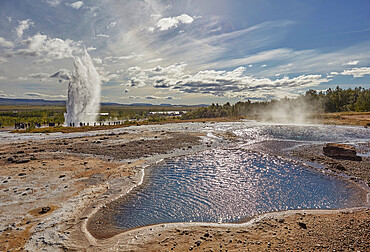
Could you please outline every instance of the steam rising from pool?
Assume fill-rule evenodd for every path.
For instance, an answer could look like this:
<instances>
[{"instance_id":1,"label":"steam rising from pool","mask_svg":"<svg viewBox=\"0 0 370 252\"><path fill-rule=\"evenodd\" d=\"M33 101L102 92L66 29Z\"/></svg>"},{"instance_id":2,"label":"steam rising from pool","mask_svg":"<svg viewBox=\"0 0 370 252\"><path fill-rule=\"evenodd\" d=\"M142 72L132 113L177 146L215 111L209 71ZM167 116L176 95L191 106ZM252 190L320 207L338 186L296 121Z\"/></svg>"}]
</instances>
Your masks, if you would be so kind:
<instances>
[{"instance_id":1,"label":"steam rising from pool","mask_svg":"<svg viewBox=\"0 0 370 252\"><path fill-rule=\"evenodd\" d=\"M72 74L68 87L68 98L66 106L67 113L65 115L65 119L68 126L72 124L79 125L80 122L85 123L91 123L96 122L100 107L101 85L101 79L95 68L89 55L85 48L83 57L74 57L74 71Z\"/></svg>"}]
</instances>

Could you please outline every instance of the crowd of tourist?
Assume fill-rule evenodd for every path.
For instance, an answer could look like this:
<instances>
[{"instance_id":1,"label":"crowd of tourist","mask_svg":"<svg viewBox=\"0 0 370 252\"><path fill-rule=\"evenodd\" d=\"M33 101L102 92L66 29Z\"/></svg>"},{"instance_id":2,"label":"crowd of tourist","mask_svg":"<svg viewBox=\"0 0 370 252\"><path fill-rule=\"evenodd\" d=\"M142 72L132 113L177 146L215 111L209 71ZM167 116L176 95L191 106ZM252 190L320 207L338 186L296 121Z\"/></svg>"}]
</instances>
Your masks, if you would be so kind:
<instances>
[{"instance_id":1,"label":"crowd of tourist","mask_svg":"<svg viewBox=\"0 0 370 252\"><path fill-rule=\"evenodd\" d=\"M114 125L119 125L123 124L123 121L114 121L110 122L103 122L85 123L81 122L77 123L73 122L69 123L68 127L72 127L95 126ZM18 122L14 124L14 128L17 129L28 129L32 127L37 128L41 128L42 126L42 124L38 123L33 123L27 122L29 123L20 122ZM44 125L47 127L52 127L57 126L55 122L44 122L43 126ZM60 123L57 124L59 127L60 125ZM0 126L1 128L1 123Z\"/></svg>"},{"instance_id":2,"label":"crowd of tourist","mask_svg":"<svg viewBox=\"0 0 370 252\"><path fill-rule=\"evenodd\" d=\"M37 122L36 123L32 123L28 122L29 123L21 122L17 122L14 124L14 128L17 129L28 129L32 127L37 128L41 128L42 126L42 124ZM56 125L56 123L54 122L44 122L44 125L51 127L57 126ZM60 125L59 122L58 125Z\"/></svg>"}]
</instances>

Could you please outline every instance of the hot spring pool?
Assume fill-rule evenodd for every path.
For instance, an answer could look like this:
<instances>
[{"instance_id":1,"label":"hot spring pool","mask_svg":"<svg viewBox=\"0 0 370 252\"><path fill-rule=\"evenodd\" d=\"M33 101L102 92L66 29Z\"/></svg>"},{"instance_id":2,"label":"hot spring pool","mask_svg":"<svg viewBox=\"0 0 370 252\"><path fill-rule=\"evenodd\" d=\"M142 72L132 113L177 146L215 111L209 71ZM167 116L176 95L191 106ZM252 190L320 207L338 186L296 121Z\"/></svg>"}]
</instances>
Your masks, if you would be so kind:
<instances>
[{"instance_id":1,"label":"hot spring pool","mask_svg":"<svg viewBox=\"0 0 370 252\"><path fill-rule=\"evenodd\" d=\"M176 158L159 164L149 169L142 185L120 200L116 205L113 217L114 223L121 229L127 229L152 224L174 222L234 222L246 217L265 212L292 209L311 209L316 208L325 209L353 207L362 205L365 199L364 191L356 185L339 178L311 169L299 163L273 156L236 149L229 149L217 148L190 156Z\"/></svg>"}]
</instances>

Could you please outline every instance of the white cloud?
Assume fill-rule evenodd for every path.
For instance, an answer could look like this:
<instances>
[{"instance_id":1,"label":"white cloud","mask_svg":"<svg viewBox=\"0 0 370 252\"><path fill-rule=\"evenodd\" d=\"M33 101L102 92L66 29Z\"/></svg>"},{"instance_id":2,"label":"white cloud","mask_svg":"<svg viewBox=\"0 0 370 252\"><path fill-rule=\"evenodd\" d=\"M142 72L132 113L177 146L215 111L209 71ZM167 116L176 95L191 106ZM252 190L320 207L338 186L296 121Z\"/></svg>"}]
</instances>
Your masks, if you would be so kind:
<instances>
[{"instance_id":1,"label":"white cloud","mask_svg":"<svg viewBox=\"0 0 370 252\"><path fill-rule=\"evenodd\" d=\"M61 2L63 0L45 0L47 3L53 7L54 7L58 6Z\"/></svg>"},{"instance_id":2,"label":"white cloud","mask_svg":"<svg viewBox=\"0 0 370 252\"><path fill-rule=\"evenodd\" d=\"M354 61L349 61L349 62L342 64L345 65L356 65L360 62L357 60L352 60Z\"/></svg>"},{"instance_id":3,"label":"white cloud","mask_svg":"<svg viewBox=\"0 0 370 252\"><path fill-rule=\"evenodd\" d=\"M139 100L147 99L145 100L172 100L179 99L171 96L168 96L164 97L152 95L148 95L146 96L131 96L127 97L130 99Z\"/></svg>"},{"instance_id":4,"label":"white cloud","mask_svg":"<svg viewBox=\"0 0 370 252\"><path fill-rule=\"evenodd\" d=\"M107 29L109 29L113 27L118 23L114 21L110 23L107 27Z\"/></svg>"},{"instance_id":5,"label":"white cloud","mask_svg":"<svg viewBox=\"0 0 370 252\"><path fill-rule=\"evenodd\" d=\"M103 34L98 34L95 36L100 37L109 38L109 35Z\"/></svg>"},{"instance_id":6,"label":"white cloud","mask_svg":"<svg viewBox=\"0 0 370 252\"><path fill-rule=\"evenodd\" d=\"M149 96L145 96L145 99L158 100L171 100L176 98L170 97L172 96L162 97L151 95L147 95Z\"/></svg>"},{"instance_id":7,"label":"white cloud","mask_svg":"<svg viewBox=\"0 0 370 252\"><path fill-rule=\"evenodd\" d=\"M28 45L28 49L31 50L38 50L42 48L44 43L45 43L48 37L46 36L48 35L37 34L32 37L31 37L24 41L24 43Z\"/></svg>"},{"instance_id":8,"label":"white cloud","mask_svg":"<svg viewBox=\"0 0 370 252\"><path fill-rule=\"evenodd\" d=\"M18 77L18 80L25 81L33 79L39 79L41 81L45 81L49 79L50 75L51 74L45 73L32 73L34 74L30 74L24 77Z\"/></svg>"},{"instance_id":9,"label":"white cloud","mask_svg":"<svg viewBox=\"0 0 370 252\"><path fill-rule=\"evenodd\" d=\"M6 58L2 57L0 57L0 63L3 63L8 62Z\"/></svg>"},{"instance_id":10,"label":"white cloud","mask_svg":"<svg viewBox=\"0 0 370 252\"><path fill-rule=\"evenodd\" d=\"M222 31L222 28L219 26L215 28L210 30L209 33L212 33Z\"/></svg>"},{"instance_id":11,"label":"white cloud","mask_svg":"<svg viewBox=\"0 0 370 252\"><path fill-rule=\"evenodd\" d=\"M79 45L80 44L68 39L67 40L63 40L58 38L47 39L46 41L43 48L47 54L48 57L53 59L57 59L68 58L73 57L73 52L76 51L81 51L78 47Z\"/></svg>"},{"instance_id":12,"label":"white cloud","mask_svg":"<svg viewBox=\"0 0 370 252\"><path fill-rule=\"evenodd\" d=\"M165 60L162 58L156 58L158 59L149 60L148 63L155 63Z\"/></svg>"},{"instance_id":13,"label":"white cloud","mask_svg":"<svg viewBox=\"0 0 370 252\"><path fill-rule=\"evenodd\" d=\"M125 56L121 56L116 59L120 60L133 59L141 60L143 57L143 55L142 54L138 54L133 52L134 53L132 53L129 55Z\"/></svg>"},{"instance_id":14,"label":"white cloud","mask_svg":"<svg viewBox=\"0 0 370 252\"><path fill-rule=\"evenodd\" d=\"M182 23L185 24L189 24L193 22L194 20L193 18L186 14L182 14L182 15L174 17L163 18L158 20L154 29L153 27L149 27L149 31L152 32L153 32L155 28L161 31L169 30L170 29L175 27L179 27L177 26Z\"/></svg>"},{"instance_id":15,"label":"white cloud","mask_svg":"<svg viewBox=\"0 0 370 252\"><path fill-rule=\"evenodd\" d=\"M158 66L154 68L146 70L145 71L158 75L159 74L163 74L176 77L182 75L183 75L184 70L187 65L188 64L182 63L178 63L180 64L175 64L164 67Z\"/></svg>"},{"instance_id":16,"label":"white cloud","mask_svg":"<svg viewBox=\"0 0 370 252\"><path fill-rule=\"evenodd\" d=\"M4 98L13 97L16 95L5 93L4 91L0 90L0 97L6 97Z\"/></svg>"},{"instance_id":17,"label":"white cloud","mask_svg":"<svg viewBox=\"0 0 370 252\"><path fill-rule=\"evenodd\" d=\"M220 62L215 65L219 68L234 67L236 66L247 65L250 67L254 66L250 63L256 63L269 61L274 60L280 60L292 58L295 56L295 52L290 49L282 48L278 48L280 49L276 49L265 51L260 52L256 54L247 56L243 58L239 58L230 60L225 60Z\"/></svg>"},{"instance_id":18,"label":"white cloud","mask_svg":"<svg viewBox=\"0 0 370 252\"><path fill-rule=\"evenodd\" d=\"M162 31L167 30L173 27L177 27L179 22L176 18L175 18L169 17L171 18L163 18L158 21L156 25L157 28Z\"/></svg>"},{"instance_id":19,"label":"white cloud","mask_svg":"<svg viewBox=\"0 0 370 252\"><path fill-rule=\"evenodd\" d=\"M21 38L23 35L24 31L28 30L30 26L34 25L34 24L31 19L29 19L25 20L19 21L19 24L17 28L16 29L16 33L18 38Z\"/></svg>"},{"instance_id":20,"label":"white cloud","mask_svg":"<svg viewBox=\"0 0 370 252\"><path fill-rule=\"evenodd\" d=\"M151 14L150 17L156 20L160 19L162 16L159 14Z\"/></svg>"},{"instance_id":21,"label":"white cloud","mask_svg":"<svg viewBox=\"0 0 370 252\"><path fill-rule=\"evenodd\" d=\"M68 3L65 4L68 6L77 10L79 9L83 6L83 2L82 1L78 1L70 4Z\"/></svg>"},{"instance_id":22,"label":"white cloud","mask_svg":"<svg viewBox=\"0 0 370 252\"><path fill-rule=\"evenodd\" d=\"M106 82L114 80L119 80L121 76L118 74L114 73L112 74L111 74L105 77L104 82Z\"/></svg>"},{"instance_id":23,"label":"white cloud","mask_svg":"<svg viewBox=\"0 0 370 252\"><path fill-rule=\"evenodd\" d=\"M255 46L254 43L260 47L262 42L257 37L258 34L262 33L264 37L273 40L275 39L273 38L278 36L278 32L281 32L281 29L287 29L285 28L295 23L291 21L283 21L279 20L277 21L269 21L265 22L240 30L209 36L201 40L199 42L210 44L217 44L230 42L236 40L240 45L240 41L244 38L248 39L253 38L249 41L250 45L248 46ZM267 43L265 39L262 41L264 45ZM254 34L253 36L250 34Z\"/></svg>"},{"instance_id":24,"label":"white cloud","mask_svg":"<svg viewBox=\"0 0 370 252\"><path fill-rule=\"evenodd\" d=\"M140 26L121 34L119 39L110 46L110 50L114 50L117 54L128 54L133 51L139 52L145 56L141 65L144 68L151 67L149 61L159 56L166 59L169 65L181 59L181 61L189 63L189 67L194 71L209 69L217 69L232 68L240 66L242 64L235 64L231 66L223 67L222 65L224 60L247 55L244 51L251 51L266 45L265 41L276 41L275 34L287 27L292 22L275 21L277 22L268 22L241 30L210 36L208 31L215 27L205 28L210 20L203 19L193 23L191 31L187 30L187 35L178 36L176 31L180 30L180 28L175 31L166 34L165 41L161 32L150 33L145 31L150 24L156 24L152 17L149 21L143 17L135 22L143 26ZM136 62L127 62L130 67L139 63ZM248 44L248 47L242 47L241 44ZM159 29L154 28L154 31L159 31ZM264 36L267 32L268 36ZM132 22L125 21L131 24Z\"/></svg>"},{"instance_id":25,"label":"white cloud","mask_svg":"<svg viewBox=\"0 0 370 252\"><path fill-rule=\"evenodd\" d=\"M138 87L142 87L146 85L149 77L140 67L132 67L127 70L129 76L129 80L125 86Z\"/></svg>"},{"instance_id":26,"label":"white cloud","mask_svg":"<svg viewBox=\"0 0 370 252\"><path fill-rule=\"evenodd\" d=\"M193 18L186 14L183 14L181 15L177 17L176 17L179 21L180 23L189 24L193 22L194 20Z\"/></svg>"},{"instance_id":27,"label":"white cloud","mask_svg":"<svg viewBox=\"0 0 370 252\"><path fill-rule=\"evenodd\" d=\"M302 75L292 78L286 76L282 78L273 80L268 78L257 78L249 75L245 75L246 68L242 67L237 68L231 71L220 71L210 70L200 71L194 74L186 74L184 70L186 64L177 64L166 67L158 67L153 69L143 70L139 67L135 67L130 70L128 86L140 86L151 85L157 88L167 88L177 90L186 93L193 93L208 94L221 97L227 97L231 98L238 97L240 98L247 97L270 98L276 95L293 95L289 92L315 86L330 80L319 75Z\"/></svg>"},{"instance_id":28,"label":"white cloud","mask_svg":"<svg viewBox=\"0 0 370 252\"><path fill-rule=\"evenodd\" d=\"M345 70L342 72L340 73L343 75L351 75L356 78L360 77L364 77L366 75L370 75L370 67L363 67L359 68L354 68L349 70Z\"/></svg>"},{"instance_id":29,"label":"white cloud","mask_svg":"<svg viewBox=\"0 0 370 252\"><path fill-rule=\"evenodd\" d=\"M9 48L14 47L14 43L10 41L5 40L3 37L0 37L0 46L3 47L7 47Z\"/></svg>"},{"instance_id":30,"label":"white cloud","mask_svg":"<svg viewBox=\"0 0 370 252\"><path fill-rule=\"evenodd\" d=\"M93 61L98 64L102 64L103 60L102 62L102 59L98 58L93 58Z\"/></svg>"},{"instance_id":31,"label":"white cloud","mask_svg":"<svg viewBox=\"0 0 370 252\"><path fill-rule=\"evenodd\" d=\"M78 53L82 51L80 47L80 42L76 42L70 39L64 40L57 38L49 38L47 35L37 34L27 39L22 42L27 45L27 48L18 50L13 53L18 55L33 56L45 56L44 60L51 60L58 59L69 58L73 57L73 53Z\"/></svg>"},{"instance_id":32,"label":"white cloud","mask_svg":"<svg viewBox=\"0 0 370 252\"><path fill-rule=\"evenodd\" d=\"M321 83L329 81L320 75L302 75L294 78L284 77L280 79L273 80L266 78L256 78L252 76L242 75L245 70L242 66L232 71L202 71L185 79L177 80L174 88L178 89L181 91L189 93L201 93L227 97L262 97L266 98L270 96L275 96L278 90L288 92L318 85Z\"/></svg>"},{"instance_id":33,"label":"white cloud","mask_svg":"<svg viewBox=\"0 0 370 252\"><path fill-rule=\"evenodd\" d=\"M49 78L50 75L47 73L34 73L36 74L31 74L27 76L30 78L34 78L38 79L36 78L42 79Z\"/></svg>"},{"instance_id":34,"label":"white cloud","mask_svg":"<svg viewBox=\"0 0 370 252\"><path fill-rule=\"evenodd\" d=\"M57 99L55 98L60 99L65 99L68 97L65 95L52 95L37 93L26 93L23 95L31 97L36 98Z\"/></svg>"},{"instance_id":35,"label":"white cloud","mask_svg":"<svg viewBox=\"0 0 370 252\"><path fill-rule=\"evenodd\" d=\"M129 55L119 56L109 56L104 58L104 60L105 62L114 63L120 60L126 60L133 59L140 60L144 57L143 56L142 54L138 54L134 52Z\"/></svg>"}]
</instances>

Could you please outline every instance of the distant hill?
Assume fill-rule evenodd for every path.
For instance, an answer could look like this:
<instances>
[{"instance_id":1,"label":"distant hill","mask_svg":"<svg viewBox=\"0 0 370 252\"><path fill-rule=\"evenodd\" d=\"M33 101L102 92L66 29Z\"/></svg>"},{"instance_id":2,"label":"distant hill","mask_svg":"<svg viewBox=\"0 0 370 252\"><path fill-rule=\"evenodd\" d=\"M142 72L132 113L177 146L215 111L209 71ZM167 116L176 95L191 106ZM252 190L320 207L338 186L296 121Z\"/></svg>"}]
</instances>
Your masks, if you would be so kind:
<instances>
[{"instance_id":1,"label":"distant hill","mask_svg":"<svg viewBox=\"0 0 370 252\"><path fill-rule=\"evenodd\" d=\"M67 102L63 101L44 100L42 99L14 99L0 98L0 105L24 105L43 106L65 106Z\"/></svg>"},{"instance_id":2,"label":"distant hill","mask_svg":"<svg viewBox=\"0 0 370 252\"><path fill-rule=\"evenodd\" d=\"M49 100L39 99L16 99L0 98L0 105L19 105L40 106L64 106L66 105L66 101ZM192 105L177 105L165 104L155 105L148 103L140 103L126 104L112 103L109 102L105 103L101 103L102 106L160 106L169 106L180 107L178 106L185 107L195 107L193 106L200 107L206 107L210 106L206 104Z\"/></svg>"}]
</instances>

